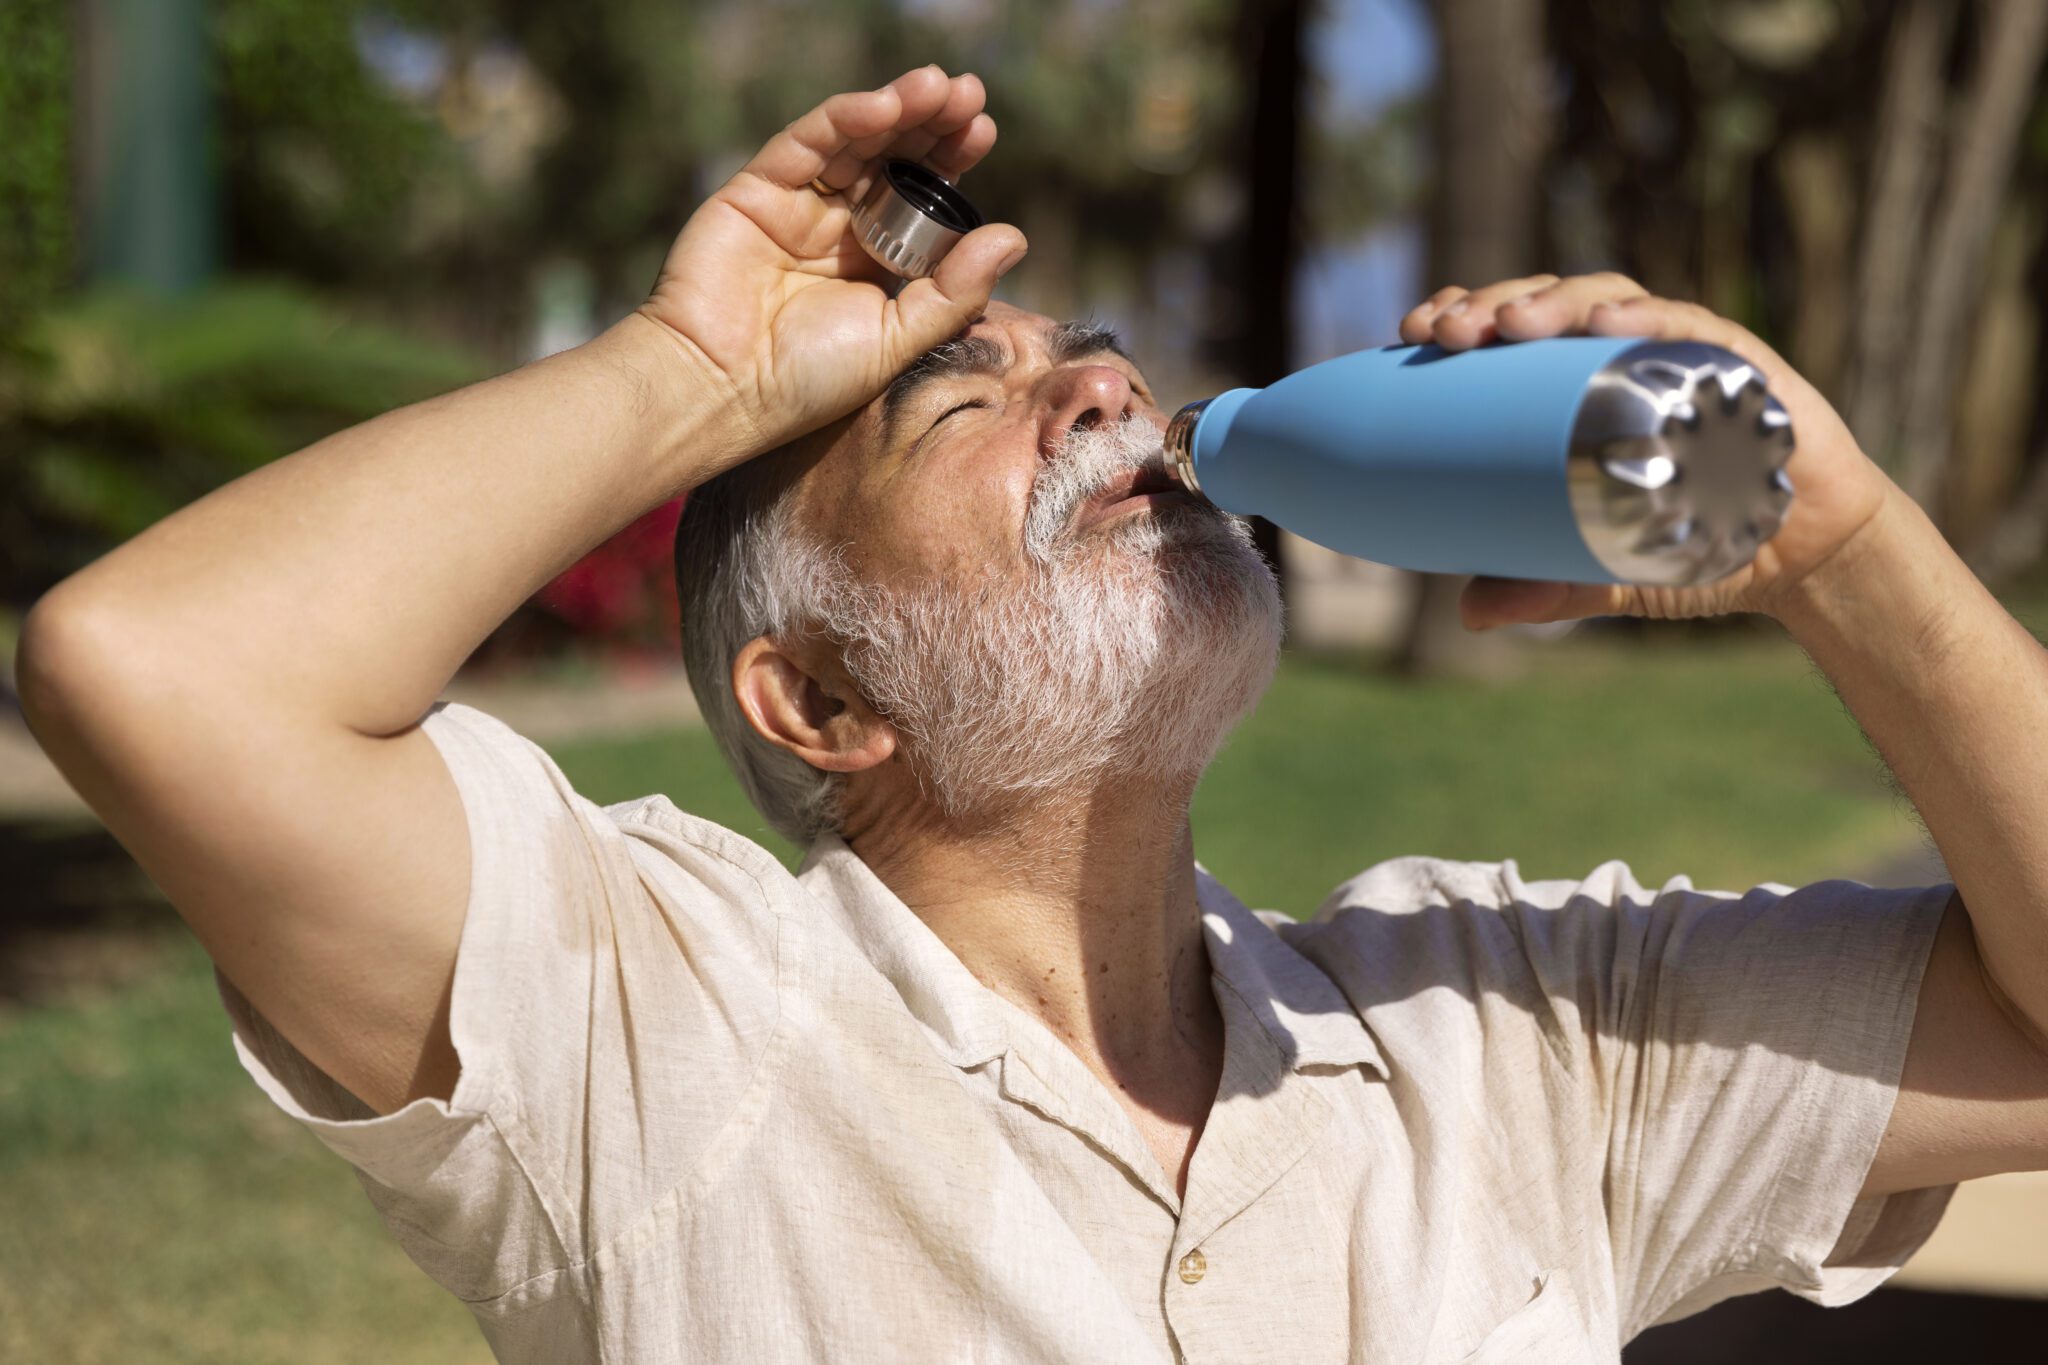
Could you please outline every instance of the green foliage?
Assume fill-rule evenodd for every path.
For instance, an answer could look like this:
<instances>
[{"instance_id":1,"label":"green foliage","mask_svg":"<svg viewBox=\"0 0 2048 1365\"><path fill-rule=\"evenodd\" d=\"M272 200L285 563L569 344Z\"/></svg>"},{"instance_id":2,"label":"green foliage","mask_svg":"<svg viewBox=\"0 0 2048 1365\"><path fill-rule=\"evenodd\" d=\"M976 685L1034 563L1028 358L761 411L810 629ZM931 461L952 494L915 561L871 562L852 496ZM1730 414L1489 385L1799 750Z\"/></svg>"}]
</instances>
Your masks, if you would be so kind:
<instances>
[{"instance_id":1,"label":"green foliage","mask_svg":"<svg viewBox=\"0 0 2048 1365\"><path fill-rule=\"evenodd\" d=\"M66 283L72 268L74 242L71 167L71 7L62 0L9 0L0 9L0 135L0 344Z\"/></svg>"},{"instance_id":2,"label":"green foliage","mask_svg":"<svg viewBox=\"0 0 2048 1365\"><path fill-rule=\"evenodd\" d=\"M1353 123L1314 122L1305 130L1304 171L1301 198L1313 241L1345 242L1389 219L1416 210L1424 195L1425 153L1429 139L1426 100L1412 97L1380 112L1369 122Z\"/></svg>"},{"instance_id":3,"label":"green foliage","mask_svg":"<svg viewBox=\"0 0 2048 1365\"><path fill-rule=\"evenodd\" d=\"M303 293L283 286L244 282L169 301L120 291L78 297L39 316L12 353L0 357L0 602L25 603L66 574L212 488L344 426L478 377L478 365L464 355L377 327L354 323Z\"/></svg>"},{"instance_id":4,"label":"green foliage","mask_svg":"<svg viewBox=\"0 0 2048 1365\"><path fill-rule=\"evenodd\" d=\"M1123 263L1172 245L1190 227L1192 198L1216 193L1201 173L1230 172L1239 153L1245 106L1231 43L1239 6L1217 0L1146 11L1068 0L1058 4L1011 3L989 6L984 22L961 21L914 31L911 52L928 47L953 69L978 71L990 92L990 109L1003 131L999 152L977 175L977 194L996 215L1029 222L1026 206L1037 196L1074 205L1081 255L1103 252Z\"/></svg>"},{"instance_id":5,"label":"green foliage","mask_svg":"<svg viewBox=\"0 0 2048 1365\"><path fill-rule=\"evenodd\" d=\"M208 9L225 242L231 270L285 275L382 301L387 314L457 329L506 361L520 355L541 273L567 265L591 280L599 319L633 302L692 207L752 149L828 91L875 85L924 60L982 74L1004 133L1000 152L976 172L973 195L991 215L1028 225L1047 281L1056 273L1075 307L1143 285L1146 264L1164 251L1213 248L1230 223L1244 128L1237 0L1126 7L1081 0L933 7L878 0L819 6L784 0L585 0L213 0ZM1412 118L1385 127L1324 130L1309 151L1316 228L1347 235L1413 198ZM362 59L366 49L413 54L402 89ZM25 0L3 22L62 9L61 0ZM61 172L65 134L50 139ZM0 54L0 81L19 62Z\"/></svg>"},{"instance_id":6,"label":"green foliage","mask_svg":"<svg viewBox=\"0 0 2048 1365\"><path fill-rule=\"evenodd\" d=\"M237 259L244 266L291 269L320 280L373 280L406 263L412 244L411 223L420 194L461 178L462 164L426 112L397 98L376 83L357 56L353 26L364 13L404 7L355 0L217 0L212 15L216 78Z\"/></svg>"}]
</instances>

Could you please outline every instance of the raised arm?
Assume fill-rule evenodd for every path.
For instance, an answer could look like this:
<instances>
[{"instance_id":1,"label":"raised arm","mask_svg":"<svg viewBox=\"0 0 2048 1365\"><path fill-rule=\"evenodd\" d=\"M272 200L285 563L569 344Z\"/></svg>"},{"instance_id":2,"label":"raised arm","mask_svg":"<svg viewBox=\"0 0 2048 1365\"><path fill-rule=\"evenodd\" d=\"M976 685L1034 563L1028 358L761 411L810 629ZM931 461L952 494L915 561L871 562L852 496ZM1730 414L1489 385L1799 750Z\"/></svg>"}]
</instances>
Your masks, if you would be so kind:
<instances>
[{"instance_id":1,"label":"raised arm","mask_svg":"<svg viewBox=\"0 0 2048 1365\"><path fill-rule=\"evenodd\" d=\"M730 466L859 407L913 357L970 321L1024 244L1013 227L989 226L961 241L938 276L889 297L848 231L848 206L884 154L918 158L951 177L970 169L995 139L978 80L925 67L877 91L838 95L787 127L688 220L647 303L590 344L333 436L216 491L61 583L30 612L19 655L23 702L37 740L173 902L226 976L309 1058L379 1111L451 1090L458 1069L445 1015L470 875L465 817L446 767L417 724L467 654L542 583L639 514Z\"/></svg>"},{"instance_id":2,"label":"raised arm","mask_svg":"<svg viewBox=\"0 0 2048 1365\"><path fill-rule=\"evenodd\" d=\"M1787 469L1798 492L1785 525L1748 568L1707 588L1679 590L1478 580L1462 604L1473 627L1619 613L1670 618L1755 610L1776 616L1826 673L1904 787L1933 836L1958 887L1923 978L1898 1101L1865 1186L1870 1194L1933 1186L2004 1171L2048 1168L2048 655L1972 575L1920 510L1865 457L1836 413L1792 368L1749 332L1693 304L1653 298L1628 279L1610 275L1563 280L1550 276L1437 295L1403 320L1403 337L1455 347L1576 332L1706 341L1739 353L1763 373L1791 415L1798 444Z\"/></svg>"}]
</instances>

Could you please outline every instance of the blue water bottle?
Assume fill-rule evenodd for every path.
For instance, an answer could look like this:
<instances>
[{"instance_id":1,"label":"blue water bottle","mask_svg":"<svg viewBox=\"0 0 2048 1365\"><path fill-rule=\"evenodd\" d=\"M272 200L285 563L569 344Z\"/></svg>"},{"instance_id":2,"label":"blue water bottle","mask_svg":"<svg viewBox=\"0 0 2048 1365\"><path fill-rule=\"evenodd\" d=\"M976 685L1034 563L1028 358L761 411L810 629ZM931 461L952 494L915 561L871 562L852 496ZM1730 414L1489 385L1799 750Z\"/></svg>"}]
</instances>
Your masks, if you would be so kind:
<instances>
[{"instance_id":1,"label":"blue water bottle","mask_svg":"<svg viewBox=\"0 0 2048 1365\"><path fill-rule=\"evenodd\" d=\"M1674 586L1709 583L1747 564L1782 523L1793 489L1782 468L1794 447L1790 419L1753 367L1730 351L1703 343L1572 337L1491 345L1460 352L1404 345L1364 351L1311 366L1264 389L1238 388L1180 409L1166 433L1167 463L1183 486L1231 512L1259 516L1340 553L1415 570L1552 580Z\"/></svg>"}]
</instances>

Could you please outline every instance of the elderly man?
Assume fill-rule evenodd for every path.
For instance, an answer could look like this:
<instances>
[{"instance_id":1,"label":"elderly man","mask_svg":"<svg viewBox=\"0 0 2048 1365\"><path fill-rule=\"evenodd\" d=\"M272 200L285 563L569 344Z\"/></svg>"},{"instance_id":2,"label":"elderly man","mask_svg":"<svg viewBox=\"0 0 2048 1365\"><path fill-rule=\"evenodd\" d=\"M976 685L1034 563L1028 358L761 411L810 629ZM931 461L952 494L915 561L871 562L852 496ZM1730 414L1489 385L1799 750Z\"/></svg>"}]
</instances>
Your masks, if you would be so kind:
<instances>
[{"instance_id":1,"label":"elderly man","mask_svg":"<svg viewBox=\"0 0 2048 1365\"><path fill-rule=\"evenodd\" d=\"M270 1096L352 1164L405 1250L472 1309L501 1360L1611 1361L1631 1334L1729 1295L1775 1284L1827 1304L1867 1293L1931 1231L1954 1180L2045 1163L2048 1144L2048 670L2034 641L1985 593L1807 385L1740 328L1611 276L1444 291L1403 320L1403 337L1456 348L1578 330L1716 341L1763 367L1797 420L1796 511L1749 571L1694 593L1482 583L1464 607L1473 625L1606 613L1770 612L1825 668L1920 806L1962 889L1644 890L1616 863L1577 883L1524 882L1513 867L1399 859L1343 885L1308 923L1248 911L1197 866L1187 811L1202 767L1269 678L1280 628L1274 585L1237 524L1155 480L1161 409L1113 335L986 302L1025 242L1004 224L970 233L932 277L889 297L847 233L847 209L885 154L961 175L993 145L979 82L928 68L824 103L777 137L688 221L646 306L584 347L338 435L204 498L57 588L31 615L21 660L36 733L182 913L216 961L242 1061ZM802 872L656 796L597 809L529 742L437 694L475 643L550 576L642 510L694 489L679 538L690 670L708 722L767 818L811 847Z\"/></svg>"}]
</instances>

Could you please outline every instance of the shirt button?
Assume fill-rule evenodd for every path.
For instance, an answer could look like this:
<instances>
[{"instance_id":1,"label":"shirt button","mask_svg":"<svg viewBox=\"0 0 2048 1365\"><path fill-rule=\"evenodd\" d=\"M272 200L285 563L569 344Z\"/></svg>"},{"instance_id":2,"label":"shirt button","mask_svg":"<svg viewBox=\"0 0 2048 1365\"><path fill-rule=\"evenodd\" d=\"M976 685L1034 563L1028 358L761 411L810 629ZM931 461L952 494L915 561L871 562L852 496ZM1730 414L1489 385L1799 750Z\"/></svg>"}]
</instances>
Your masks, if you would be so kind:
<instances>
[{"instance_id":1,"label":"shirt button","mask_svg":"<svg viewBox=\"0 0 2048 1365\"><path fill-rule=\"evenodd\" d=\"M1198 1248L1187 1253L1178 1263L1178 1273L1183 1282L1191 1285L1200 1281L1206 1273L1206 1259Z\"/></svg>"}]
</instances>

